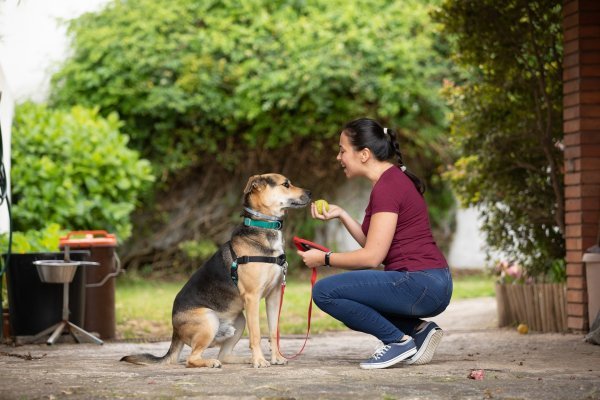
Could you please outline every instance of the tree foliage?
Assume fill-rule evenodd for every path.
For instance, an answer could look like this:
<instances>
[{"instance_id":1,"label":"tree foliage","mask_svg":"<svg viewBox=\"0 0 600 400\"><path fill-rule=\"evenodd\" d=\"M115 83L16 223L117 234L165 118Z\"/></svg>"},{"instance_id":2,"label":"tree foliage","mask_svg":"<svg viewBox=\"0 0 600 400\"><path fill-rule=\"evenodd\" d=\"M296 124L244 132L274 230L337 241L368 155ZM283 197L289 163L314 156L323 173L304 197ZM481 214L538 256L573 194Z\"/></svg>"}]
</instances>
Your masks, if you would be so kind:
<instances>
[{"instance_id":1,"label":"tree foliage","mask_svg":"<svg viewBox=\"0 0 600 400\"><path fill-rule=\"evenodd\" d=\"M284 0L212 1L174 0L167 3L148 0L115 1L99 12L86 14L68 24L73 42L72 55L52 79L52 103L59 107L77 104L99 107L101 113L118 112L135 148L152 161L163 186L159 195L164 219L143 232L156 235L151 242L169 254L163 258L169 264L174 256L169 252L177 242L217 237L232 217L232 204L239 208L239 187L253 173L276 171L289 175L297 183L325 197L342 178L335 162L339 129L348 120L367 115L401 131L401 147L409 167L426 180L433 195L431 204L440 222L449 206L447 198L441 195L446 186L435 178L445 157L444 138L446 105L439 95L443 75L447 76L448 66L443 45L428 14L436 0L361 0L350 2L339 0ZM157 262L153 253L144 249L148 262Z\"/></svg>"},{"instance_id":2,"label":"tree foliage","mask_svg":"<svg viewBox=\"0 0 600 400\"><path fill-rule=\"evenodd\" d=\"M114 113L105 118L98 116L98 109L88 109L78 106L68 111L54 111L41 104L25 103L17 107L12 138L12 183L13 225L15 230L24 231L42 230L51 222L69 230L94 229L104 229L114 233L122 240L127 239L131 233L130 215L136 206L138 194L153 178L149 161L139 159L139 153L127 147L128 137L119 132L120 123Z\"/></svg>"},{"instance_id":3,"label":"tree foliage","mask_svg":"<svg viewBox=\"0 0 600 400\"><path fill-rule=\"evenodd\" d=\"M118 111L137 148L164 167L175 169L199 163L207 154L216 155L220 162L233 167L244 152L239 149L274 149L290 143L294 137L330 138L338 133L341 124L350 118L368 114L407 130L420 144L436 138L443 123L443 106L437 94L445 64L433 48L435 43L434 30L428 24L428 6L417 0L391 1L362 0L349 4L343 0L313 1L213 1L175 0L166 4L149 0L131 0L113 2L101 12L87 14L71 22L69 31L73 39L73 55L53 79L53 104L99 106L103 113Z\"/></svg>"},{"instance_id":4,"label":"tree foliage","mask_svg":"<svg viewBox=\"0 0 600 400\"><path fill-rule=\"evenodd\" d=\"M564 206L561 141L562 137L562 63L561 2L557 0L513 0L500 2L492 0L446 0L436 16L455 45L455 59L463 68L465 79L448 88L452 105L452 143L461 156L449 175L464 205L479 205L489 248L510 255L525 265L532 276L545 274L564 258Z\"/></svg>"}]
</instances>

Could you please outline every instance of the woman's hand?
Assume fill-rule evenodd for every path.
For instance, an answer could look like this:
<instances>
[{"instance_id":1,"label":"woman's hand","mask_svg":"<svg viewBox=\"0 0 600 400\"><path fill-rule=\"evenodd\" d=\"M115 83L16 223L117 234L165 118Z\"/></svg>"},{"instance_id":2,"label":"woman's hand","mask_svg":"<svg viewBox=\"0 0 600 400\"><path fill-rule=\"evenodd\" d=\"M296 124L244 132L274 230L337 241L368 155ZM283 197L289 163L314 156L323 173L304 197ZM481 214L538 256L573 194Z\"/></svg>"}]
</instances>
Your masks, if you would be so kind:
<instances>
[{"instance_id":1,"label":"woman's hand","mask_svg":"<svg viewBox=\"0 0 600 400\"><path fill-rule=\"evenodd\" d=\"M301 257L303 261L308 268L315 268L324 265L325 259L325 252L319 250L313 249L304 252L297 249L297 254Z\"/></svg>"},{"instance_id":2,"label":"woman's hand","mask_svg":"<svg viewBox=\"0 0 600 400\"><path fill-rule=\"evenodd\" d=\"M323 214L318 214L314 201L311 204L311 214L314 219L325 220L323 221L341 217L345 210L338 206L333 204L329 204L329 212L323 208Z\"/></svg>"}]
</instances>

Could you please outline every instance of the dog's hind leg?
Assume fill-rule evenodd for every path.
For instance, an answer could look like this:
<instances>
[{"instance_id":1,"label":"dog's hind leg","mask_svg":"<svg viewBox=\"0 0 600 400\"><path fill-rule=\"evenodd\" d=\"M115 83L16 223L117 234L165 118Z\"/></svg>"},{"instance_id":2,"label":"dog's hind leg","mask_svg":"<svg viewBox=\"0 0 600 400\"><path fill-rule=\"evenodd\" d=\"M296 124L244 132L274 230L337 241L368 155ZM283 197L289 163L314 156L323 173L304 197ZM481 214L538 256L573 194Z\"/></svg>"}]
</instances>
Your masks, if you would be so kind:
<instances>
[{"instance_id":1,"label":"dog's hind leg","mask_svg":"<svg viewBox=\"0 0 600 400\"><path fill-rule=\"evenodd\" d=\"M201 357L203 353L213 342L218 331L219 325L218 317L213 313L205 309L197 314L196 318L188 322L182 327L182 331L191 333L187 336L190 338L189 342L192 349L191 353L188 357L185 367L198 367L221 368L221 362L216 359L205 359Z\"/></svg>"},{"instance_id":2,"label":"dog's hind leg","mask_svg":"<svg viewBox=\"0 0 600 400\"><path fill-rule=\"evenodd\" d=\"M246 320L243 314L244 313L240 313L235 320L234 323L235 332L233 336L227 339L222 345L219 353L218 358L221 362L229 364L244 364L251 363L252 359L249 357L235 356L231 354L234 347L242 336L246 325Z\"/></svg>"},{"instance_id":3,"label":"dog's hind leg","mask_svg":"<svg viewBox=\"0 0 600 400\"><path fill-rule=\"evenodd\" d=\"M281 292L275 289L273 289L267 296L265 300L266 306L267 319L269 331L271 355L271 365L283 365L287 364L287 359L281 355L278 345L277 340L278 317L281 299Z\"/></svg>"}]
</instances>

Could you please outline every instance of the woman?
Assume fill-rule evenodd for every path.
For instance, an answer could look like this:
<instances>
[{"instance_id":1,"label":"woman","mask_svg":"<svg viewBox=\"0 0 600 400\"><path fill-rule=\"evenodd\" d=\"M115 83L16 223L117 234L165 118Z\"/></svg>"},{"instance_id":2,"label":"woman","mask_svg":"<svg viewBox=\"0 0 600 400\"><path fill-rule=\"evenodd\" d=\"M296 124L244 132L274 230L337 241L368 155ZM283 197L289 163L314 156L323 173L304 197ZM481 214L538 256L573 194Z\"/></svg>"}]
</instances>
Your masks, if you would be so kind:
<instances>
[{"instance_id":1,"label":"woman","mask_svg":"<svg viewBox=\"0 0 600 400\"><path fill-rule=\"evenodd\" d=\"M323 220L339 219L362 248L354 251L327 253L314 249L304 252L298 251L307 267L314 268L324 265L352 271L327 277L317 282L313 290L313 298L318 307L352 329L374 335L384 343L371 357L360 364L363 369L386 368L402 361L408 364L424 364L430 361L444 333L438 325L421 319L438 315L448 306L452 292L452 279L445 259L432 237L427 208L423 196L425 189L420 180L406 169L393 131L370 119L364 118L347 123L340 134L338 159L348 179L363 176L372 182L372 190L362 225L351 218L345 210L333 204L321 214L311 205L312 218ZM397 158L397 166L390 162L392 158ZM376 270L383 263L384 270Z\"/></svg>"}]
</instances>

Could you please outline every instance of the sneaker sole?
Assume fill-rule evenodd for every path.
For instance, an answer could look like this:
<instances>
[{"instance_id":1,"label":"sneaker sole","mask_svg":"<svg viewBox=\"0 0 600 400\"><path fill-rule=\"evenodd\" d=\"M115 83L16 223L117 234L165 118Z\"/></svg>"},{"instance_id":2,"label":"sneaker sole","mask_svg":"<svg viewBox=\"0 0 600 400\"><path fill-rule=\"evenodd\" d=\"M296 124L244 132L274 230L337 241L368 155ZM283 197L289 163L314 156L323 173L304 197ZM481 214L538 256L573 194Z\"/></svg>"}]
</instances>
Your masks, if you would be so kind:
<instances>
[{"instance_id":1,"label":"sneaker sole","mask_svg":"<svg viewBox=\"0 0 600 400\"><path fill-rule=\"evenodd\" d=\"M360 369L381 369L389 367L402 361L412 356L417 353L417 349L414 348L386 362L382 363L378 363L360 364Z\"/></svg>"},{"instance_id":2,"label":"sneaker sole","mask_svg":"<svg viewBox=\"0 0 600 400\"><path fill-rule=\"evenodd\" d=\"M410 359L405 361L406 364L413 365L421 365L429 363L432 359L436 349L440 342L443 336L443 331L440 329L433 329L430 333L424 342L424 346L421 346L420 350ZM421 352L421 348L424 351Z\"/></svg>"}]
</instances>

